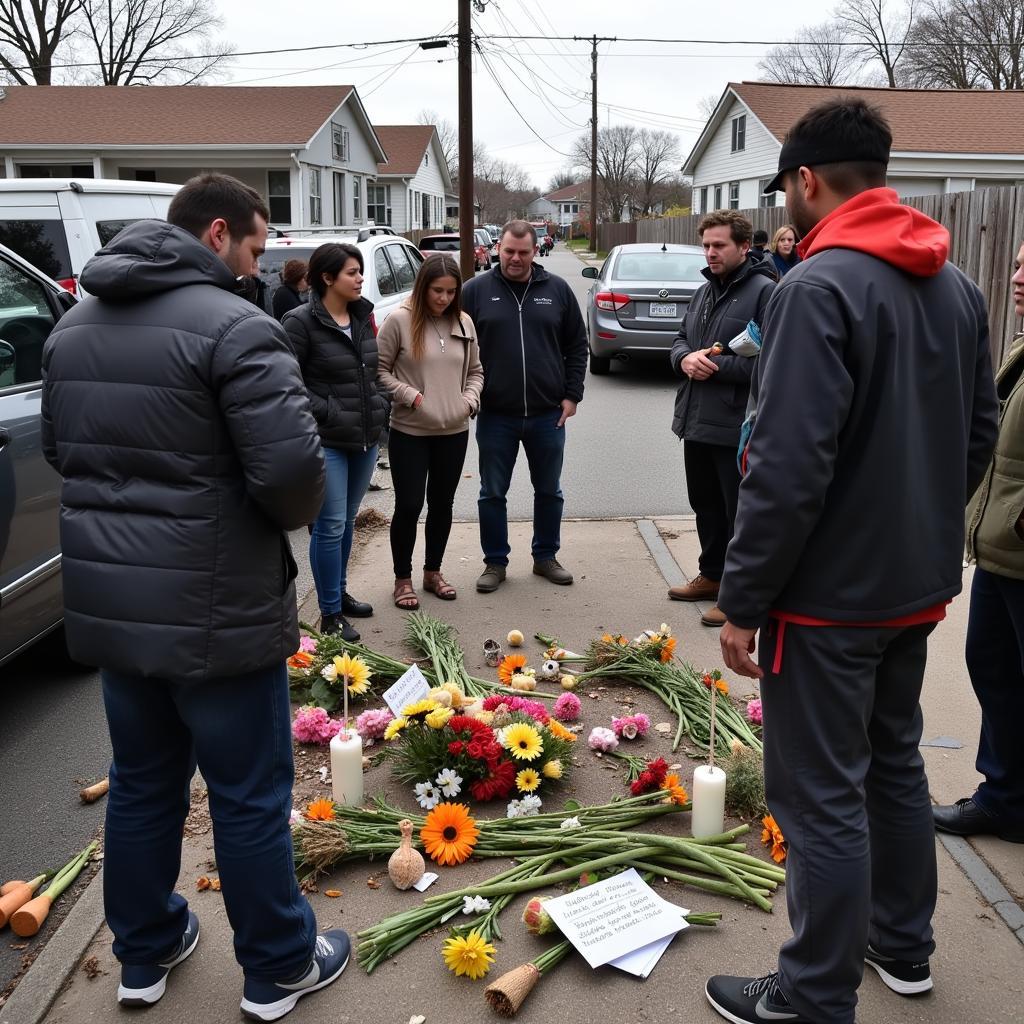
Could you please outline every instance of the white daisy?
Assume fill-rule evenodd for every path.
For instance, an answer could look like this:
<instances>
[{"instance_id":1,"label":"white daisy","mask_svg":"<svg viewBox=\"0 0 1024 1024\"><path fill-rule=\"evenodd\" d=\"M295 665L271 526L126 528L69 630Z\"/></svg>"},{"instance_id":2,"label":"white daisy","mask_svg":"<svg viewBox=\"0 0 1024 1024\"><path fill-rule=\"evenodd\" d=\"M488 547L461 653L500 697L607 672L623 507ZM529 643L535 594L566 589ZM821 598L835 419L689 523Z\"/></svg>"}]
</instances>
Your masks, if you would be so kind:
<instances>
[{"instance_id":1,"label":"white daisy","mask_svg":"<svg viewBox=\"0 0 1024 1024\"><path fill-rule=\"evenodd\" d=\"M517 800L513 800L507 805L506 818L516 818L522 816L522 810L520 802Z\"/></svg>"},{"instance_id":2,"label":"white daisy","mask_svg":"<svg viewBox=\"0 0 1024 1024\"><path fill-rule=\"evenodd\" d=\"M465 896L462 911L464 915L473 915L485 912L491 909L491 905L490 901L483 897L478 895L472 896Z\"/></svg>"},{"instance_id":3,"label":"white daisy","mask_svg":"<svg viewBox=\"0 0 1024 1024\"><path fill-rule=\"evenodd\" d=\"M437 775L435 782L445 797L451 798L460 795L463 779L455 773L453 769L446 768Z\"/></svg>"},{"instance_id":4,"label":"white daisy","mask_svg":"<svg viewBox=\"0 0 1024 1024\"><path fill-rule=\"evenodd\" d=\"M417 783L414 788L416 797L421 807L427 810L432 810L440 801L440 795L433 782L429 781Z\"/></svg>"}]
</instances>

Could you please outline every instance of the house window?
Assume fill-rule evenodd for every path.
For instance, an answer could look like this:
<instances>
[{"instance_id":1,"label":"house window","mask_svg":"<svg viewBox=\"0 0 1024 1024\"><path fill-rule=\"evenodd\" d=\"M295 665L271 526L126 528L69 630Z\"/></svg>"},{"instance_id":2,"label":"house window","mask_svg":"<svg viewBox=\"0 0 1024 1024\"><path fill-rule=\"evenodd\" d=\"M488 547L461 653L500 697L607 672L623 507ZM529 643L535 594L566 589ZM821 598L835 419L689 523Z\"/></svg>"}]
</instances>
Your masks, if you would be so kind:
<instances>
[{"instance_id":1,"label":"house window","mask_svg":"<svg viewBox=\"0 0 1024 1024\"><path fill-rule=\"evenodd\" d=\"M579 204L577 203L573 203L572 205L571 212L576 215L579 211Z\"/></svg>"},{"instance_id":2,"label":"house window","mask_svg":"<svg viewBox=\"0 0 1024 1024\"><path fill-rule=\"evenodd\" d=\"M729 209L739 209L739 203L740 185L738 181L729 182Z\"/></svg>"},{"instance_id":3,"label":"house window","mask_svg":"<svg viewBox=\"0 0 1024 1024\"><path fill-rule=\"evenodd\" d=\"M135 169L135 180L145 182L157 182L156 169Z\"/></svg>"},{"instance_id":4,"label":"house window","mask_svg":"<svg viewBox=\"0 0 1024 1024\"><path fill-rule=\"evenodd\" d=\"M722 209L722 186L717 184L714 188L714 209L717 210Z\"/></svg>"},{"instance_id":5,"label":"house window","mask_svg":"<svg viewBox=\"0 0 1024 1024\"><path fill-rule=\"evenodd\" d=\"M354 221L357 223L362 220L362 179L358 177L353 177L353 211Z\"/></svg>"},{"instance_id":6,"label":"house window","mask_svg":"<svg viewBox=\"0 0 1024 1024\"><path fill-rule=\"evenodd\" d=\"M279 225L291 223L291 205L290 170L267 170L267 177L269 206L272 223Z\"/></svg>"},{"instance_id":7,"label":"house window","mask_svg":"<svg viewBox=\"0 0 1024 1024\"><path fill-rule=\"evenodd\" d=\"M732 119L731 124L731 152L737 152L745 150L745 125L746 119L745 115L741 115Z\"/></svg>"},{"instance_id":8,"label":"house window","mask_svg":"<svg viewBox=\"0 0 1024 1024\"><path fill-rule=\"evenodd\" d=\"M333 155L335 160L342 162L348 162L350 158L350 135L348 129L336 124L332 124L332 135Z\"/></svg>"},{"instance_id":9,"label":"house window","mask_svg":"<svg viewBox=\"0 0 1024 1024\"><path fill-rule=\"evenodd\" d=\"M423 162L425 167L430 165L429 164L429 153L425 153L424 156L424 160Z\"/></svg>"},{"instance_id":10,"label":"house window","mask_svg":"<svg viewBox=\"0 0 1024 1024\"><path fill-rule=\"evenodd\" d=\"M368 185L367 190L367 212L369 219L373 220L375 224L391 226L392 222L391 198L390 185Z\"/></svg>"},{"instance_id":11,"label":"house window","mask_svg":"<svg viewBox=\"0 0 1024 1024\"><path fill-rule=\"evenodd\" d=\"M321 175L320 168L309 168L309 212L311 225L320 225L322 221Z\"/></svg>"},{"instance_id":12,"label":"house window","mask_svg":"<svg viewBox=\"0 0 1024 1024\"><path fill-rule=\"evenodd\" d=\"M760 179L758 184L759 204L759 208L774 208L776 205L776 195L775 191L765 196L764 190L771 180L770 178Z\"/></svg>"},{"instance_id":13,"label":"house window","mask_svg":"<svg viewBox=\"0 0 1024 1024\"><path fill-rule=\"evenodd\" d=\"M699 197L699 212L703 214L708 212L708 208L707 204L708 200L708 188L705 186L700 188L698 193Z\"/></svg>"},{"instance_id":14,"label":"house window","mask_svg":"<svg viewBox=\"0 0 1024 1024\"><path fill-rule=\"evenodd\" d=\"M334 211L333 222L338 225L342 225L346 223L345 207L345 174L337 172L333 172L333 207Z\"/></svg>"}]
</instances>

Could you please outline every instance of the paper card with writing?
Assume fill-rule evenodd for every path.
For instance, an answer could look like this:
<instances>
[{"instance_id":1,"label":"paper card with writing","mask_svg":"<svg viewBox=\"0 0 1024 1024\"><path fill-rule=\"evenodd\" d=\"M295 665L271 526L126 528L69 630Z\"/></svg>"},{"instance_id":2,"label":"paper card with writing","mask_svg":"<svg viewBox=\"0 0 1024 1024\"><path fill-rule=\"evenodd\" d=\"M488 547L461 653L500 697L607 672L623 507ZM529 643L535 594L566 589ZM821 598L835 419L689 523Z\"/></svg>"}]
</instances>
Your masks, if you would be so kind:
<instances>
[{"instance_id":1,"label":"paper card with writing","mask_svg":"<svg viewBox=\"0 0 1024 1024\"><path fill-rule=\"evenodd\" d=\"M590 965L595 968L678 932L685 926L677 909L662 899L632 868L615 876L545 902L545 908L565 936Z\"/></svg>"},{"instance_id":2,"label":"paper card with writing","mask_svg":"<svg viewBox=\"0 0 1024 1024\"><path fill-rule=\"evenodd\" d=\"M389 688L383 694L383 699L393 714L397 717L401 716L402 710L408 705L426 698L430 689L429 685L418 666L414 664Z\"/></svg>"},{"instance_id":3,"label":"paper card with writing","mask_svg":"<svg viewBox=\"0 0 1024 1024\"><path fill-rule=\"evenodd\" d=\"M609 965L641 978L647 978L675 937L671 935L609 962ZM679 908L672 904L667 904L675 909L683 920L682 929L688 928L689 924L685 920L685 916L690 912L686 909Z\"/></svg>"}]
</instances>

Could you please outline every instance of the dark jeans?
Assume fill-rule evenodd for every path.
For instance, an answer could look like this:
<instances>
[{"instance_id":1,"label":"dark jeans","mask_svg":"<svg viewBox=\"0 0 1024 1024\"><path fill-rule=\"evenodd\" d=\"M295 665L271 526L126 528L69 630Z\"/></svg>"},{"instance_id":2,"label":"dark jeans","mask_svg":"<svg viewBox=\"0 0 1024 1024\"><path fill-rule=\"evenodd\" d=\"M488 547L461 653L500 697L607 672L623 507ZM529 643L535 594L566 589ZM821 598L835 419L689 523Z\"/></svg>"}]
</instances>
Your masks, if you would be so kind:
<instances>
[{"instance_id":1,"label":"dark jeans","mask_svg":"<svg viewBox=\"0 0 1024 1024\"><path fill-rule=\"evenodd\" d=\"M418 519L426 497L425 548L424 571L440 571L451 528L453 499L461 476L468 444L468 430L456 434L420 436L403 433L392 427L389 448L389 454L395 499L395 506L390 529L390 537L395 576L402 579L410 577L412 572L412 556L415 543Z\"/></svg>"},{"instance_id":2,"label":"dark jeans","mask_svg":"<svg viewBox=\"0 0 1024 1024\"><path fill-rule=\"evenodd\" d=\"M886 955L918 962L934 952L931 922L938 887L931 799L919 746L923 723L919 700L932 624L900 628L784 626L773 618L761 632L758 661L765 673L760 685L764 716L764 760L767 803L787 840L786 895L793 936L779 951L781 986L802 1017L831 1024L853 1024L867 943ZM782 648L778 674L772 672L779 644Z\"/></svg>"},{"instance_id":3,"label":"dark jeans","mask_svg":"<svg viewBox=\"0 0 1024 1024\"><path fill-rule=\"evenodd\" d=\"M740 477L736 462L735 447L685 440L683 444L685 474L688 498L696 518L696 525L701 548L699 563L700 574L713 581L720 581L723 573L727 546L731 539L736 515Z\"/></svg>"},{"instance_id":4,"label":"dark jeans","mask_svg":"<svg viewBox=\"0 0 1024 1024\"><path fill-rule=\"evenodd\" d=\"M566 430L556 426L562 412L560 408L535 416L523 417L480 412L477 422L477 439L481 488L478 504L481 542L485 563L507 566L509 552L506 498L521 443L526 454L534 495L532 555L536 562L554 558L560 547L560 526L564 502L560 482Z\"/></svg>"},{"instance_id":5,"label":"dark jeans","mask_svg":"<svg viewBox=\"0 0 1024 1024\"><path fill-rule=\"evenodd\" d=\"M1024 824L1024 747L1018 733L1024 714L1024 581L987 572L979 567L974 572L966 644L966 661L972 684L982 711L982 724L976 766L985 779L974 794L975 801L990 814L1016 824Z\"/></svg>"},{"instance_id":6,"label":"dark jeans","mask_svg":"<svg viewBox=\"0 0 1024 1024\"><path fill-rule=\"evenodd\" d=\"M101 671L103 694L113 752L105 836L104 895L106 918L114 936L113 953L122 964L154 965L176 945L187 924L187 901L174 890L179 876L183 827L189 807L189 788L197 762L208 790L216 859L226 912L234 933L235 956L248 976L272 981L292 978L309 963L315 941L316 923L312 909L296 883L289 825L293 777L290 704L286 666L282 664L259 672L189 685Z\"/></svg>"}]
</instances>

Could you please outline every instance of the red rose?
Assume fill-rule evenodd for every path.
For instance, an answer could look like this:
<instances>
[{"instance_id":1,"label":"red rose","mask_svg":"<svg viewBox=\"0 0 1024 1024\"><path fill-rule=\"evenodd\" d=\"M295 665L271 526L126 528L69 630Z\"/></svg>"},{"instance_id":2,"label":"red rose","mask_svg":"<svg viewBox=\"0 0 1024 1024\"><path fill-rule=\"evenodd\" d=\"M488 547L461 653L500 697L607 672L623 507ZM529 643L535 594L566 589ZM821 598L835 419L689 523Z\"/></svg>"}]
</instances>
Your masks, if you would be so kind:
<instances>
[{"instance_id":1,"label":"red rose","mask_svg":"<svg viewBox=\"0 0 1024 1024\"><path fill-rule=\"evenodd\" d=\"M449 753L455 756L462 754L465 744L461 741L454 741L448 745L448 749Z\"/></svg>"}]
</instances>

